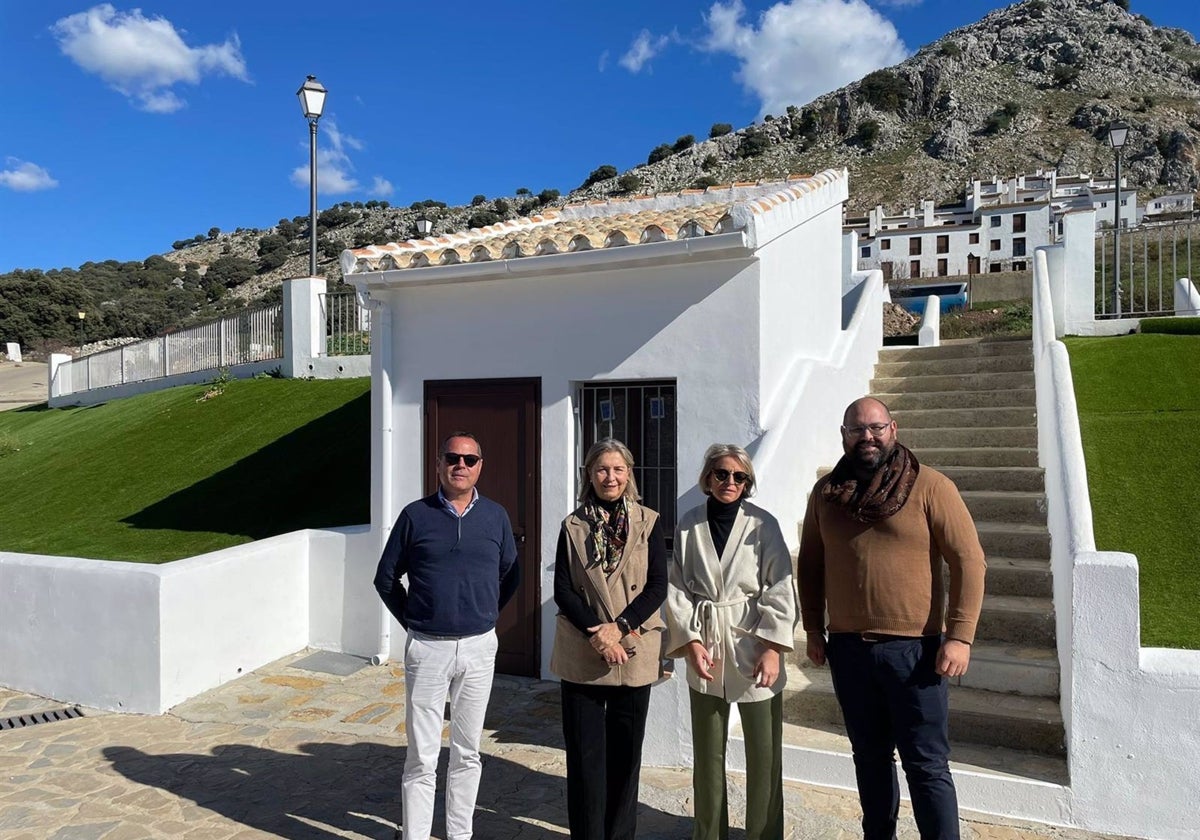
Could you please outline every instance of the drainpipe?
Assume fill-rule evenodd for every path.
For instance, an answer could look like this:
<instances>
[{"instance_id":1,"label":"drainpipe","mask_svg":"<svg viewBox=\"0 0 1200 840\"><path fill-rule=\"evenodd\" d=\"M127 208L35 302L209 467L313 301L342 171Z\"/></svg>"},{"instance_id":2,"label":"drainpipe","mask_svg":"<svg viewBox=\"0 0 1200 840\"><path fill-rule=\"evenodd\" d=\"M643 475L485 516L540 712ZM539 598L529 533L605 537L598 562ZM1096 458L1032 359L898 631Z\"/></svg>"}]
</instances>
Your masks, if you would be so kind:
<instances>
[{"instance_id":1,"label":"drainpipe","mask_svg":"<svg viewBox=\"0 0 1200 840\"><path fill-rule=\"evenodd\" d=\"M393 338L392 331L393 318L391 304L381 301L372 301L372 328L373 340L372 371L372 387L373 399L378 399L378 424L380 439L377 467L380 476L377 506L372 512L372 521L379 524L379 540L377 556L381 555L394 524L393 509L393 391L391 374ZM379 631L377 652L370 660L372 665L382 665L390 659L392 618L386 606L379 600Z\"/></svg>"}]
</instances>

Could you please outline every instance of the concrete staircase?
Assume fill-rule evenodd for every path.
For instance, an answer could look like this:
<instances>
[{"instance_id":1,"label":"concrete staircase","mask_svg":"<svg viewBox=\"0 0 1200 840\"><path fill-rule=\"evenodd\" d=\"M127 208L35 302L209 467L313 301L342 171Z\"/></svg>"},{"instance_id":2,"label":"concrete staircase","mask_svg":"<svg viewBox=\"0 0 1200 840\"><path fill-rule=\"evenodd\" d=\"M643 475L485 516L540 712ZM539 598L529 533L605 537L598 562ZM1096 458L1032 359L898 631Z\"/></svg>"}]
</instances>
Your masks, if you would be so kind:
<instances>
[{"instance_id":1,"label":"concrete staircase","mask_svg":"<svg viewBox=\"0 0 1200 840\"><path fill-rule=\"evenodd\" d=\"M1027 340L963 340L932 348L899 348L882 350L871 393L888 404L899 426L898 439L914 451L921 463L939 469L956 483L976 523L988 562L985 600L968 673L955 681L950 694L950 732L956 755L971 754L973 763L987 766L989 757L1020 750L1045 759L1037 776L1061 777L1064 735L1059 705L1059 677L1042 470L1037 465L1037 436L1031 343ZM827 669L813 667L793 664L785 694L785 720L789 725L788 739L803 743L805 727L837 732L842 722ZM803 630L797 633L797 651L804 651ZM1013 764L1011 757L999 761L1005 768Z\"/></svg>"}]
</instances>

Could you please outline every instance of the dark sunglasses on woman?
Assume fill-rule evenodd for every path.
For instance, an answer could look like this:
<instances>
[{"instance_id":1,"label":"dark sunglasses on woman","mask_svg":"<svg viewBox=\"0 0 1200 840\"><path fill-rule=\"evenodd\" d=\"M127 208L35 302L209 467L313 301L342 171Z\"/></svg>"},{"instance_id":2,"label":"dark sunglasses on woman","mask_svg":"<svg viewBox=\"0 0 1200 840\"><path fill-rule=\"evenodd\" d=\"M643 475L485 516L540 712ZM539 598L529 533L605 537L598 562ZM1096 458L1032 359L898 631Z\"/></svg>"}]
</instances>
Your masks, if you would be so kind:
<instances>
[{"instance_id":1,"label":"dark sunglasses on woman","mask_svg":"<svg viewBox=\"0 0 1200 840\"><path fill-rule=\"evenodd\" d=\"M732 477L735 484L740 486L746 483L749 478L749 474L741 471L732 471L725 469L713 469L712 474L719 483L724 483Z\"/></svg>"}]
</instances>

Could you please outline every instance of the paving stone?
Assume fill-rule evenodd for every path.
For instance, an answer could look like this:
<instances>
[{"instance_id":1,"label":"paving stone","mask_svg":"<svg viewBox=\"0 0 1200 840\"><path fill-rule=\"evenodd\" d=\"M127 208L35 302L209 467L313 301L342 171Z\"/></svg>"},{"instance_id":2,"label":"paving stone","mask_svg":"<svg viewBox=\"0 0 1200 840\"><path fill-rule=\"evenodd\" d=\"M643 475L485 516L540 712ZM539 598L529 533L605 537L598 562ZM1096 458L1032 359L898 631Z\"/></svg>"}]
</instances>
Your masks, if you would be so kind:
<instances>
[{"instance_id":1,"label":"paving stone","mask_svg":"<svg viewBox=\"0 0 1200 840\"><path fill-rule=\"evenodd\" d=\"M107 822L65 826L49 836L49 840L99 840L109 833L111 829L117 826L118 822Z\"/></svg>"}]
</instances>

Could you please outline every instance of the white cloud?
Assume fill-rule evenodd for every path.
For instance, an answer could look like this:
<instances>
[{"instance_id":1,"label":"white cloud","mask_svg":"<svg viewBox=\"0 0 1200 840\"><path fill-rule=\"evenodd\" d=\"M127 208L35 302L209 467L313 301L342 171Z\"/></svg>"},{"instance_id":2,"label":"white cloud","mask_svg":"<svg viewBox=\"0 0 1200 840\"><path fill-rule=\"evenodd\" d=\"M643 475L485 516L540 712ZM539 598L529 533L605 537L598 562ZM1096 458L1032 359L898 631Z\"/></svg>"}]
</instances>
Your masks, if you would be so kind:
<instances>
[{"instance_id":1,"label":"white cloud","mask_svg":"<svg viewBox=\"0 0 1200 840\"><path fill-rule=\"evenodd\" d=\"M47 170L33 163L10 157L5 160L6 168L0 172L0 185L16 191L29 192L54 188L58 186L58 181L51 177Z\"/></svg>"},{"instance_id":2,"label":"white cloud","mask_svg":"<svg viewBox=\"0 0 1200 840\"><path fill-rule=\"evenodd\" d=\"M236 34L220 44L188 46L171 22L162 17L145 18L140 9L122 13L106 3L58 20L51 28L59 43L61 51L85 71L95 74L142 109L153 113L171 113L187 104L170 88L179 83L198 84L206 74L224 74L247 82L248 76Z\"/></svg>"},{"instance_id":3,"label":"white cloud","mask_svg":"<svg viewBox=\"0 0 1200 840\"><path fill-rule=\"evenodd\" d=\"M775 4L760 15L757 22L743 22L745 8L740 0L725 4L718 2L711 6L705 19L709 32L702 48L735 56L741 64L735 78L761 101L760 114L782 113L788 105L803 105L820 95L858 79L875 69L896 64L909 54L892 23L861 0L789 0Z\"/></svg>"},{"instance_id":4,"label":"white cloud","mask_svg":"<svg viewBox=\"0 0 1200 840\"><path fill-rule=\"evenodd\" d=\"M346 149L358 151L365 149L365 144L353 136L343 133L332 118L326 117L318 124L328 144L318 146L318 190L321 194L336 195L362 191L364 187L354 174L355 167ZM371 184L367 191L370 195L381 196L392 195L393 185L381 176L374 176ZM306 163L292 170L291 179L296 186L309 189L310 166Z\"/></svg>"},{"instance_id":5,"label":"white cloud","mask_svg":"<svg viewBox=\"0 0 1200 840\"><path fill-rule=\"evenodd\" d=\"M369 191L369 194L376 197L390 197L394 192L394 188L390 181L379 176L374 176L372 185Z\"/></svg>"},{"instance_id":6,"label":"white cloud","mask_svg":"<svg viewBox=\"0 0 1200 840\"><path fill-rule=\"evenodd\" d=\"M670 38L666 35L655 37L648 30L643 29L635 38L627 52L618 60L619 64L630 72L636 74L640 72L646 64L662 51L669 42Z\"/></svg>"},{"instance_id":7,"label":"white cloud","mask_svg":"<svg viewBox=\"0 0 1200 840\"><path fill-rule=\"evenodd\" d=\"M886 7L903 8L914 7L922 4L923 0L877 0L878 5Z\"/></svg>"},{"instance_id":8,"label":"white cloud","mask_svg":"<svg viewBox=\"0 0 1200 840\"><path fill-rule=\"evenodd\" d=\"M600 55L598 61L598 71L602 73L605 72L610 56L609 50L604 50Z\"/></svg>"}]
</instances>

